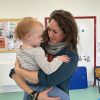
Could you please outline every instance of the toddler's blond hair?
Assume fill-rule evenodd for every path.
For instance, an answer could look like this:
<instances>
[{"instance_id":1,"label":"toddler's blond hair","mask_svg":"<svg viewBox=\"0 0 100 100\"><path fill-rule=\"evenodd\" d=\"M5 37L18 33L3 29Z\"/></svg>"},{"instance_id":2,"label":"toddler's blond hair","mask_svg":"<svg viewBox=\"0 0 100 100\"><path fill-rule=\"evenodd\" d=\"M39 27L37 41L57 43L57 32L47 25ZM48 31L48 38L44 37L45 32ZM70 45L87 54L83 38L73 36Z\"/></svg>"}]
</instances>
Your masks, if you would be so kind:
<instances>
[{"instance_id":1,"label":"toddler's blond hair","mask_svg":"<svg viewBox=\"0 0 100 100\"><path fill-rule=\"evenodd\" d=\"M42 23L41 23L37 20L34 18L30 17L26 17L24 18L18 23L16 28L15 29L15 35L17 39L22 40L26 34L32 31L33 29L34 31L34 26L37 25L39 25L43 27Z\"/></svg>"}]
</instances>

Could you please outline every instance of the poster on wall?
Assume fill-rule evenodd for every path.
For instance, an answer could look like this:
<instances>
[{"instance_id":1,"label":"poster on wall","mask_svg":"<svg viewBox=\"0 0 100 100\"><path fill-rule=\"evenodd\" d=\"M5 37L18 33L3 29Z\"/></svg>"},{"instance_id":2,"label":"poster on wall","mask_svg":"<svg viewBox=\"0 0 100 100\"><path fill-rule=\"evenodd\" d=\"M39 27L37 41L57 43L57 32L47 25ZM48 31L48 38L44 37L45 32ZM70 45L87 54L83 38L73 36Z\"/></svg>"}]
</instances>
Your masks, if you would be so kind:
<instances>
[{"instance_id":1,"label":"poster on wall","mask_svg":"<svg viewBox=\"0 0 100 100\"><path fill-rule=\"evenodd\" d=\"M0 19L0 52L4 52L7 51L5 52L10 51L15 51L17 48L20 42L21 41L16 40L14 35L14 31L17 24L20 20L21 19Z\"/></svg>"},{"instance_id":2,"label":"poster on wall","mask_svg":"<svg viewBox=\"0 0 100 100\"><path fill-rule=\"evenodd\" d=\"M78 67L84 66L85 68L86 66L87 72L87 76L89 84L93 85L94 81L94 69L96 66L96 17L94 16L82 16L78 17L74 17L78 27L79 41L78 46L77 44L79 57ZM45 20L45 25L47 28L48 24L49 17L46 17Z\"/></svg>"}]
</instances>

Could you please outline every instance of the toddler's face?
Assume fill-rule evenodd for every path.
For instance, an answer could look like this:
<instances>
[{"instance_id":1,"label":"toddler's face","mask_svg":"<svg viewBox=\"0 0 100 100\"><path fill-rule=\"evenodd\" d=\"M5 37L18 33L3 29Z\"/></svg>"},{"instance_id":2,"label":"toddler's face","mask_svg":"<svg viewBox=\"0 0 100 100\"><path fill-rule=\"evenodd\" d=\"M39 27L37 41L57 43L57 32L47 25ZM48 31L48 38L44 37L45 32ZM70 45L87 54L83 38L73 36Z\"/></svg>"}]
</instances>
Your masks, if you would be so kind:
<instances>
[{"instance_id":1,"label":"toddler's face","mask_svg":"<svg viewBox=\"0 0 100 100\"><path fill-rule=\"evenodd\" d=\"M34 30L31 41L34 47L35 46L40 46L40 45L42 41L42 36L43 30L44 30L42 26L38 25L34 27Z\"/></svg>"}]
</instances>

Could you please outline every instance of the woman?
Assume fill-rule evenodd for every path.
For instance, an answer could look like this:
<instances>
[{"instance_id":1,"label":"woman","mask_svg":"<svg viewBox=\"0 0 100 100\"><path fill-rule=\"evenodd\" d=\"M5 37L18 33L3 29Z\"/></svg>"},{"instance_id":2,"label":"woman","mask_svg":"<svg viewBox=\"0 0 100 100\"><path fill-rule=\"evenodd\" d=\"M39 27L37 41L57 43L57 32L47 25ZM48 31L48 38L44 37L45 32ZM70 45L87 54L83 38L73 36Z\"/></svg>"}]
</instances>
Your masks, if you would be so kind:
<instances>
[{"instance_id":1,"label":"woman","mask_svg":"<svg viewBox=\"0 0 100 100\"><path fill-rule=\"evenodd\" d=\"M37 73L37 71L28 71L21 68L20 69L20 65L17 60L16 65L16 70L15 68L16 73L24 78L24 79L29 80L34 83L40 85L38 86L42 86L49 87L56 86L65 92L69 95L69 90L68 85L69 87L69 81L74 71L77 66L78 60L77 47L78 33L77 26L73 17L72 14L66 11L62 10L56 10L51 13L49 21L49 25L47 29L45 30L44 35L44 44L43 42L42 46L46 53L49 59L50 62L51 58L62 55L68 55L70 58L70 62L68 63L63 63L59 69L55 72L53 74L47 75L40 69ZM55 98L48 97L47 93L52 89L49 89L42 92L40 92L37 98L39 100L57 100L61 99L59 97ZM26 93L25 96L26 100L27 100L28 97Z\"/></svg>"}]
</instances>

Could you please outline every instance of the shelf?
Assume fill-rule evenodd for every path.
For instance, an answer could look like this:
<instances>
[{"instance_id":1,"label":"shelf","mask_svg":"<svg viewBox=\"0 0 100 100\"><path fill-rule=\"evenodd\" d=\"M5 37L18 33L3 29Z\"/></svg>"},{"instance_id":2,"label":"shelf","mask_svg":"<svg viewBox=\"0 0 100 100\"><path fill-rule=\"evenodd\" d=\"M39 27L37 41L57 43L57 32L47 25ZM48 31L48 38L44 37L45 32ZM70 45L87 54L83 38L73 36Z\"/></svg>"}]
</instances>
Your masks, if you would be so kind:
<instances>
[{"instance_id":1,"label":"shelf","mask_svg":"<svg viewBox=\"0 0 100 100\"><path fill-rule=\"evenodd\" d=\"M16 53L16 50L0 50L0 53Z\"/></svg>"}]
</instances>

